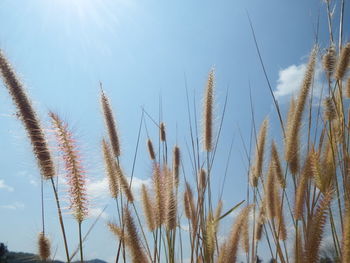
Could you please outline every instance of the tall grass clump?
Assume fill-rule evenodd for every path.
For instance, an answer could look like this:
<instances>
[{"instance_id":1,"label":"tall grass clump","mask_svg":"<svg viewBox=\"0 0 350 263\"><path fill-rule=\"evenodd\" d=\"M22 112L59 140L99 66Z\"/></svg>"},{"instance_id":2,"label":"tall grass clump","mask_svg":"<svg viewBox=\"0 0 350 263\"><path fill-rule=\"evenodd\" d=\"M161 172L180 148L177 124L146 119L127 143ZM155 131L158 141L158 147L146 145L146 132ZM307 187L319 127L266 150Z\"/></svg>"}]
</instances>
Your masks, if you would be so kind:
<instances>
[{"instance_id":1,"label":"tall grass clump","mask_svg":"<svg viewBox=\"0 0 350 263\"><path fill-rule=\"evenodd\" d=\"M245 148L247 160L247 187L228 185L225 181L226 176L216 172L216 154L220 150L219 141L226 108L226 101L219 114L215 98L215 70L210 70L203 86L201 130L196 107L198 100L191 104L187 91L188 135L185 148L178 140L174 143L172 125L161 118L157 121L143 108L141 117L134 156L130 170L123 159L120 136L110 100L101 86L100 101L105 129L99 141L111 198L115 212L105 225L115 237L116 245L111 247L115 255L115 262L155 263L196 262L215 263L258 262L261 254L275 262L288 263L311 263L322 262L324 249L329 246L333 254L333 262L350 263L350 127L349 101L350 93L350 80L348 72L350 60L350 43L343 41L343 29L344 5L334 6L332 1L325 1L329 33L329 43L326 48L316 41L310 52L302 81L288 103L289 109L280 108L272 92L274 106L280 122L275 121L273 113L257 124L252 107L252 125L249 151ZM1 50L0 53L0 69L1 75L18 111L19 116L29 136L43 178L51 181L54 192L67 260L71 261L80 250L80 262L84 261L83 242L95 242L93 238L87 239L91 229L84 236L81 227L89 212L87 192L87 176L76 140L68 126L57 114L49 112L51 123L57 139L57 148L49 149L44 132L24 88ZM69 252L68 245L58 191L58 183L52 179L56 174L51 152L58 153L62 160L70 202L70 211L78 223L79 247L73 254ZM139 148L143 144L145 148L145 162L149 167L148 183L142 184L139 194L132 188ZM52 258L50 243L45 233L43 191L42 184L42 213L43 229L38 238L39 257L45 262ZM241 202L229 205L222 194L224 190L234 191L238 187L243 190ZM333 15L332 8L339 8L340 20L338 24ZM215 189L211 180L222 180L222 189ZM231 149L227 160L226 171L230 161ZM339 34L339 42L335 41L335 33ZM318 79L321 74L324 81L322 85ZM226 225L229 220L233 221L230 227ZM154 133L149 133L149 127L153 128ZM147 135L144 139L143 130Z\"/></svg>"}]
</instances>

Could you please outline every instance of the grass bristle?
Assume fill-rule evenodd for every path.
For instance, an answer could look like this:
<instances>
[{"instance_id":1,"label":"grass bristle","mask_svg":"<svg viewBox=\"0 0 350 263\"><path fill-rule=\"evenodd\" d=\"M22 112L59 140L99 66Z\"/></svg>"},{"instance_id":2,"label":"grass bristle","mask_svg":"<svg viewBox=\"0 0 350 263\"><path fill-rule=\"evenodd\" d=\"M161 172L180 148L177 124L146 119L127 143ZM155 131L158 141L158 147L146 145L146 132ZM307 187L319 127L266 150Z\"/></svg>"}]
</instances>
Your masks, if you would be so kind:
<instances>
[{"instance_id":1,"label":"grass bristle","mask_svg":"<svg viewBox=\"0 0 350 263\"><path fill-rule=\"evenodd\" d=\"M331 121L336 118L336 110L333 101L331 97L326 97L323 102L324 108L324 116L325 120L327 120Z\"/></svg>"},{"instance_id":2,"label":"grass bristle","mask_svg":"<svg viewBox=\"0 0 350 263\"><path fill-rule=\"evenodd\" d=\"M88 205L86 183L86 176L84 168L82 164L81 156L77 146L76 140L73 137L73 135L69 129L67 124L61 120L57 114L50 112L49 115L52 121L52 125L57 139L58 147L61 153L64 164L66 176L69 185L70 201L70 209L72 209L75 217L80 223L87 217L88 211Z\"/></svg>"},{"instance_id":3,"label":"grass bristle","mask_svg":"<svg viewBox=\"0 0 350 263\"><path fill-rule=\"evenodd\" d=\"M54 163L50 152L48 146L43 129L41 127L39 119L25 90L19 78L5 56L4 52L0 49L0 73L7 89L10 94L18 112L18 115L23 124L30 139L35 157L36 157L41 174L44 179L51 179L55 174Z\"/></svg>"},{"instance_id":4,"label":"grass bristle","mask_svg":"<svg viewBox=\"0 0 350 263\"><path fill-rule=\"evenodd\" d=\"M113 152L115 157L119 157L121 153L120 149L120 145L118 133L115 120L114 118L112 109L110 105L109 99L102 90L101 92L101 101L104 118L109 137Z\"/></svg>"},{"instance_id":5,"label":"grass bristle","mask_svg":"<svg viewBox=\"0 0 350 263\"><path fill-rule=\"evenodd\" d=\"M323 67L326 73L328 78L330 78L332 75L335 69L336 63L336 50L334 44L332 44L328 49L324 56L323 57Z\"/></svg>"},{"instance_id":6,"label":"grass bristle","mask_svg":"<svg viewBox=\"0 0 350 263\"><path fill-rule=\"evenodd\" d=\"M253 167L253 171L252 175L253 179L253 186L256 187L258 178L262 175L263 161L264 163L265 147L267 134L268 124L268 119L265 119L262 124L260 128L259 133L257 139L256 151L255 156L255 162Z\"/></svg>"},{"instance_id":7,"label":"grass bristle","mask_svg":"<svg viewBox=\"0 0 350 263\"><path fill-rule=\"evenodd\" d=\"M338 80L342 80L346 72L349 65L350 57L350 43L346 43L348 44L344 45L341 51L339 56L338 61L335 72L335 78Z\"/></svg>"},{"instance_id":8,"label":"grass bristle","mask_svg":"<svg viewBox=\"0 0 350 263\"><path fill-rule=\"evenodd\" d=\"M175 146L173 152L173 168L174 178L176 186L180 185L179 184L179 180L180 166L180 148L177 146Z\"/></svg>"},{"instance_id":9,"label":"grass bristle","mask_svg":"<svg viewBox=\"0 0 350 263\"><path fill-rule=\"evenodd\" d=\"M155 220L153 210L154 202L151 198L149 194L149 192L146 186L146 185L143 184L142 187L141 192L142 190L142 198L143 208L147 224L148 227L150 231L154 231L155 229Z\"/></svg>"},{"instance_id":10,"label":"grass bristle","mask_svg":"<svg viewBox=\"0 0 350 263\"><path fill-rule=\"evenodd\" d=\"M123 171L119 164L116 164L116 168L117 172L118 180L120 187L127 198L128 201L132 203L134 202L134 197L131 188L127 179L125 176Z\"/></svg>"},{"instance_id":11,"label":"grass bristle","mask_svg":"<svg viewBox=\"0 0 350 263\"><path fill-rule=\"evenodd\" d=\"M167 141L166 140L166 133L165 126L164 122L161 122L160 125L160 140L163 142Z\"/></svg>"},{"instance_id":12,"label":"grass bristle","mask_svg":"<svg viewBox=\"0 0 350 263\"><path fill-rule=\"evenodd\" d=\"M204 107L203 120L204 118L204 132L203 136L204 144L204 150L208 152L212 151L213 143L213 123L214 91L214 70L212 69L209 73L205 92Z\"/></svg>"},{"instance_id":13,"label":"grass bristle","mask_svg":"<svg viewBox=\"0 0 350 263\"><path fill-rule=\"evenodd\" d=\"M39 256L42 261L46 261L50 258L51 252L51 245L49 240L45 235L43 232L40 232L38 238L38 252Z\"/></svg>"},{"instance_id":14,"label":"grass bristle","mask_svg":"<svg viewBox=\"0 0 350 263\"><path fill-rule=\"evenodd\" d=\"M156 157L155 154L152 142L149 138L147 141L147 145L149 154L151 160L154 161Z\"/></svg>"},{"instance_id":15,"label":"grass bristle","mask_svg":"<svg viewBox=\"0 0 350 263\"><path fill-rule=\"evenodd\" d=\"M310 55L309 60L303 81L295 107L289 117L287 126L288 128L285 151L285 158L289 164L290 172L295 175L299 169L299 164L300 130L301 127L303 114L308 96L310 92L311 87L314 74L316 61L317 48L315 47L312 51Z\"/></svg>"},{"instance_id":16,"label":"grass bristle","mask_svg":"<svg viewBox=\"0 0 350 263\"><path fill-rule=\"evenodd\" d=\"M113 198L117 198L119 191L118 177L115 160L114 159L112 154L111 149L107 142L103 138L102 142L103 156L104 158L105 168L109 184L109 187L110 193Z\"/></svg>"},{"instance_id":17,"label":"grass bristle","mask_svg":"<svg viewBox=\"0 0 350 263\"><path fill-rule=\"evenodd\" d=\"M327 217L327 213L329 206L330 202L332 199L332 192L328 191L322 198L316 210L315 214L311 217L310 228L308 232L305 244L305 258L306 262L313 263L318 262L319 258L319 252L325 226Z\"/></svg>"}]
</instances>

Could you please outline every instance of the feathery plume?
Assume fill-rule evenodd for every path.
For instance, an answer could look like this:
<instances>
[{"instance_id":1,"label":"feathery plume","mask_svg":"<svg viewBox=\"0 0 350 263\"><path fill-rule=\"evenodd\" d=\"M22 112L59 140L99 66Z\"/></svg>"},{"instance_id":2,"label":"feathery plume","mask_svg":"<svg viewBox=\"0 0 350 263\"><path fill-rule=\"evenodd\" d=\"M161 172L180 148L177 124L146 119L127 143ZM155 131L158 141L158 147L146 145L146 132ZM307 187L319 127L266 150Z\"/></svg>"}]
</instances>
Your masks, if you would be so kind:
<instances>
[{"instance_id":1,"label":"feathery plume","mask_svg":"<svg viewBox=\"0 0 350 263\"><path fill-rule=\"evenodd\" d=\"M303 246L303 242L301 230L299 227L298 230L296 234L296 241L294 246L295 254L294 252L295 257L294 262L297 263L302 263L306 262L304 260Z\"/></svg>"},{"instance_id":2,"label":"feathery plume","mask_svg":"<svg viewBox=\"0 0 350 263\"><path fill-rule=\"evenodd\" d=\"M346 82L346 90L345 94L347 98L350 98L350 77L349 77Z\"/></svg>"},{"instance_id":3,"label":"feathery plume","mask_svg":"<svg viewBox=\"0 0 350 263\"><path fill-rule=\"evenodd\" d=\"M136 226L128 208L126 206L124 209L125 223L126 229L128 236L128 238L130 241L129 247L131 251L132 258L132 262L137 263L144 263L149 262L141 245L140 239L139 239L137 231Z\"/></svg>"},{"instance_id":4,"label":"feathery plume","mask_svg":"<svg viewBox=\"0 0 350 263\"><path fill-rule=\"evenodd\" d=\"M299 179L295 196L294 215L296 220L297 219L302 219L304 207L306 193L307 185L309 177L311 174L311 153L309 153L305 163L304 166L303 170Z\"/></svg>"},{"instance_id":5,"label":"feathery plume","mask_svg":"<svg viewBox=\"0 0 350 263\"><path fill-rule=\"evenodd\" d=\"M31 142L33 151L38 163L41 174L44 179L48 179L52 178L55 174L54 166L52 157L50 152L48 146L45 136L36 113L26 92L21 82L15 72L6 58L2 50L0 50L0 75L1 75L6 87L7 88L18 111L18 114L26 130Z\"/></svg>"},{"instance_id":6,"label":"feathery plume","mask_svg":"<svg viewBox=\"0 0 350 263\"><path fill-rule=\"evenodd\" d=\"M290 172L294 175L298 172L299 168L299 139L300 129L302 122L302 118L305 107L306 101L309 93L313 78L315 69L316 57L317 51L316 47L312 50L302 84L296 104L293 115L290 121L291 123L287 123L288 131L286 140L285 155L285 159L289 164Z\"/></svg>"},{"instance_id":7,"label":"feathery plume","mask_svg":"<svg viewBox=\"0 0 350 263\"><path fill-rule=\"evenodd\" d=\"M249 217L249 213L252 206L253 205L249 205L241 210L241 211L232 227L232 228L227 245L225 258L226 258L225 262L236 262L237 255L239 242L240 241L244 223Z\"/></svg>"},{"instance_id":8,"label":"feathery plume","mask_svg":"<svg viewBox=\"0 0 350 263\"><path fill-rule=\"evenodd\" d=\"M188 219L192 219L194 211L194 207L193 194L192 190L187 181L186 183L186 189L184 193L184 206L185 214Z\"/></svg>"},{"instance_id":9,"label":"feathery plume","mask_svg":"<svg viewBox=\"0 0 350 263\"><path fill-rule=\"evenodd\" d=\"M40 232L38 238L38 253L41 260L44 261L48 260L51 254L51 247L49 239L47 238L43 232Z\"/></svg>"},{"instance_id":10,"label":"feathery plume","mask_svg":"<svg viewBox=\"0 0 350 263\"><path fill-rule=\"evenodd\" d=\"M132 203L134 202L134 197L130 187L129 183L126 178L119 164L117 164L115 165L117 172L118 181L123 192L126 196L128 201Z\"/></svg>"},{"instance_id":11,"label":"feathery plume","mask_svg":"<svg viewBox=\"0 0 350 263\"><path fill-rule=\"evenodd\" d=\"M340 54L336 68L335 73L335 78L338 80L342 80L346 72L349 65L350 57L350 43L347 43L342 49L340 52Z\"/></svg>"},{"instance_id":12,"label":"feathery plume","mask_svg":"<svg viewBox=\"0 0 350 263\"><path fill-rule=\"evenodd\" d=\"M142 197L143 209L145 214L146 222L147 220L147 225L150 231L154 231L155 229L155 222L154 215L152 207L153 207L153 202L150 197L146 186L143 183L142 188Z\"/></svg>"},{"instance_id":13,"label":"feathery plume","mask_svg":"<svg viewBox=\"0 0 350 263\"><path fill-rule=\"evenodd\" d=\"M328 49L326 53L323 57L323 67L329 80L334 71L336 63L336 51L335 46L333 43Z\"/></svg>"},{"instance_id":14,"label":"feathery plume","mask_svg":"<svg viewBox=\"0 0 350 263\"><path fill-rule=\"evenodd\" d=\"M256 231L255 242L261 240L263 232L263 227L265 222L266 216L266 198L265 196L262 200L260 207L260 209L258 219L256 225Z\"/></svg>"},{"instance_id":15,"label":"feathery plume","mask_svg":"<svg viewBox=\"0 0 350 263\"><path fill-rule=\"evenodd\" d=\"M305 245L305 262L312 263L318 262L319 258L319 252L325 225L327 217L327 213L332 197L332 192L328 191L323 197L318 206L314 215L311 217L310 228L307 235Z\"/></svg>"},{"instance_id":16,"label":"feathery plume","mask_svg":"<svg viewBox=\"0 0 350 263\"><path fill-rule=\"evenodd\" d=\"M342 248L342 262L350 262L350 207L348 203L346 206L346 210L344 218L344 227L343 231Z\"/></svg>"},{"instance_id":17,"label":"feathery plume","mask_svg":"<svg viewBox=\"0 0 350 263\"><path fill-rule=\"evenodd\" d=\"M247 218L243 221L242 226L242 238L241 240L243 249L246 254L249 252L249 222L249 218Z\"/></svg>"},{"instance_id":18,"label":"feathery plume","mask_svg":"<svg viewBox=\"0 0 350 263\"><path fill-rule=\"evenodd\" d=\"M177 146L175 146L173 152L173 167L175 184L178 188L179 180L180 162L180 148Z\"/></svg>"},{"instance_id":19,"label":"feathery plume","mask_svg":"<svg viewBox=\"0 0 350 263\"><path fill-rule=\"evenodd\" d=\"M331 121L335 119L336 117L336 110L333 101L331 97L326 97L323 102L324 110L324 116L325 120Z\"/></svg>"},{"instance_id":20,"label":"feathery plume","mask_svg":"<svg viewBox=\"0 0 350 263\"><path fill-rule=\"evenodd\" d=\"M103 158L104 157L105 168L109 184L109 188L112 198L117 198L119 191L118 177L117 170L115 166L116 164L112 154L111 149L109 145L104 138L102 141Z\"/></svg>"},{"instance_id":21,"label":"feathery plume","mask_svg":"<svg viewBox=\"0 0 350 263\"><path fill-rule=\"evenodd\" d=\"M155 158L155 154L152 142L149 138L147 141L147 145L149 154L151 160L154 161L156 157Z\"/></svg>"},{"instance_id":22,"label":"feathery plume","mask_svg":"<svg viewBox=\"0 0 350 263\"><path fill-rule=\"evenodd\" d=\"M130 240L127 240L127 236L124 234L126 233L122 231L124 230L115 224L111 222L108 222L107 225L110 231L121 240L126 243L129 244L130 242Z\"/></svg>"},{"instance_id":23,"label":"feathery plume","mask_svg":"<svg viewBox=\"0 0 350 263\"><path fill-rule=\"evenodd\" d=\"M225 242L220 246L218 258L217 261L217 263L226 263L227 261L227 249L228 245L227 242Z\"/></svg>"},{"instance_id":24,"label":"feathery plume","mask_svg":"<svg viewBox=\"0 0 350 263\"><path fill-rule=\"evenodd\" d=\"M110 105L109 99L105 94L103 90L101 90L101 100L102 108L106 126L114 155L115 157L119 157L121 153L120 149L120 145L119 138L117 130L116 123L114 118L112 109Z\"/></svg>"},{"instance_id":25,"label":"feathery plume","mask_svg":"<svg viewBox=\"0 0 350 263\"><path fill-rule=\"evenodd\" d=\"M271 153L272 165L276 178L278 181L281 187L281 188L285 188L286 186L285 180L283 174L282 168L279 155L277 149L276 145L274 141L272 141Z\"/></svg>"},{"instance_id":26,"label":"feathery plume","mask_svg":"<svg viewBox=\"0 0 350 263\"><path fill-rule=\"evenodd\" d=\"M207 217L205 224L205 230L203 234L204 238L204 240L203 238L205 250L204 248L204 258L206 259L206 263L207 262L211 261L212 258L214 253L215 247L215 235L216 237L215 228L215 224L213 215L210 211L209 214Z\"/></svg>"},{"instance_id":27,"label":"feathery plume","mask_svg":"<svg viewBox=\"0 0 350 263\"><path fill-rule=\"evenodd\" d=\"M158 227L162 224L163 224L165 217L165 206L164 189L165 185L164 184L164 179L163 179L160 171L159 164L154 164L153 167L153 178L152 176L153 183L153 187L155 195L156 202L155 207L156 222L156 226Z\"/></svg>"},{"instance_id":28,"label":"feathery plume","mask_svg":"<svg viewBox=\"0 0 350 263\"><path fill-rule=\"evenodd\" d=\"M218 221L221 215L222 210L223 206L223 204L222 200L219 200L218 204L215 210L214 221L215 219L215 232L217 232L219 224L219 221Z\"/></svg>"},{"instance_id":29,"label":"feathery plume","mask_svg":"<svg viewBox=\"0 0 350 263\"><path fill-rule=\"evenodd\" d=\"M274 190L276 191L275 196L275 202L276 208L275 208L277 216L277 224L278 236L280 240L286 240L287 238L287 231L285 223L284 215L283 211L283 207L281 205L281 201L279 192L277 188Z\"/></svg>"},{"instance_id":30,"label":"feathery plume","mask_svg":"<svg viewBox=\"0 0 350 263\"><path fill-rule=\"evenodd\" d=\"M68 128L68 125L61 120L57 114L50 112L49 115L51 119L52 123L58 143L58 147L62 155L63 161L65 167L66 177L68 179L70 198L70 209L72 209L74 215L78 222L82 222L87 216L88 212L88 206L86 184L86 176L85 171L82 164L80 153L77 147L76 142Z\"/></svg>"},{"instance_id":31,"label":"feathery plume","mask_svg":"<svg viewBox=\"0 0 350 263\"><path fill-rule=\"evenodd\" d=\"M204 132L203 136L204 142L204 150L208 152L212 151L213 143L213 118L214 96L214 70L212 69L209 73L205 92L204 109L203 115L204 121Z\"/></svg>"},{"instance_id":32,"label":"feathery plume","mask_svg":"<svg viewBox=\"0 0 350 263\"><path fill-rule=\"evenodd\" d=\"M267 213L270 219L272 219L276 217L276 212L277 214L276 207L276 181L275 176L273 170L272 162L270 160L267 177L265 190L266 202Z\"/></svg>"},{"instance_id":33,"label":"feathery plume","mask_svg":"<svg viewBox=\"0 0 350 263\"><path fill-rule=\"evenodd\" d=\"M169 182L168 184L167 191L167 195L168 195L166 199L167 202L166 207L166 214L167 212L166 219L166 225L168 230L172 230L176 228L177 224L177 201L175 196L173 187L172 186L172 182Z\"/></svg>"},{"instance_id":34,"label":"feathery plume","mask_svg":"<svg viewBox=\"0 0 350 263\"><path fill-rule=\"evenodd\" d=\"M257 187L258 178L261 177L264 158L266 140L268 124L268 119L265 119L262 124L260 128L257 140L257 144L256 146L257 148L255 154L255 162L253 167L251 182L253 187Z\"/></svg>"},{"instance_id":35,"label":"feathery plume","mask_svg":"<svg viewBox=\"0 0 350 263\"><path fill-rule=\"evenodd\" d=\"M162 142L165 142L166 140L166 136L165 125L162 121L160 124L160 138Z\"/></svg>"},{"instance_id":36,"label":"feathery plume","mask_svg":"<svg viewBox=\"0 0 350 263\"><path fill-rule=\"evenodd\" d=\"M207 175L205 169L201 168L203 169L200 169L198 176L198 180L199 192L203 193L206 188L207 179Z\"/></svg>"},{"instance_id":37,"label":"feathery plume","mask_svg":"<svg viewBox=\"0 0 350 263\"><path fill-rule=\"evenodd\" d=\"M149 261L142 247L141 242L139 238L137 229L133 219L128 208L126 206L124 209L124 215L125 225L126 231L124 231L119 227L112 223L108 223L108 226L111 232L113 233L121 239L124 240L127 246L131 253L131 258L133 263L145 263L149 262Z\"/></svg>"}]
</instances>

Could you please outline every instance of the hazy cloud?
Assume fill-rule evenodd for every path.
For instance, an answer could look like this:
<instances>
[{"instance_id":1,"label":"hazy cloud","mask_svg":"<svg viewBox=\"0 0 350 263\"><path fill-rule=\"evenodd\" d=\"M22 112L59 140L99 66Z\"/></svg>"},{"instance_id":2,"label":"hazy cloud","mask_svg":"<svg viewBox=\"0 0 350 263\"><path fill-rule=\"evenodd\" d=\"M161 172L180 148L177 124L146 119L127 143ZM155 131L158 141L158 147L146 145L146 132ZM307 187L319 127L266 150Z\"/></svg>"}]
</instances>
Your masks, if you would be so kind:
<instances>
[{"instance_id":1,"label":"hazy cloud","mask_svg":"<svg viewBox=\"0 0 350 263\"><path fill-rule=\"evenodd\" d=\"M89 216L92 217L97 218L100 214L102 219L106 219L108 218L108 214L104 211L103 210L103 209L98 207L94 208L90 208L89 211Z\"/></svg>"},{"instance_id":2,"label":"hazy cloud","mask_svg":"<svg viewBox=\"0 0 350 263\"><path fill-rule=\"evenodd\" d=\"M5 181L0 179L0 189L2 189L6 190L10 192L14 191L14 188L6 184Z\"/></svg>"},{"instance_id":3,"label":"hazy cloud","mask_svg":"<svg viewBox=\"0 0 350 263\"><path fill-rule=\"evenodd\" d=\"M24 204L20 202L15 202L11 204L1 205L0 204L0 208L5 209L13 210L22 209L24 208Z\"/></svg>"}]
</instances>

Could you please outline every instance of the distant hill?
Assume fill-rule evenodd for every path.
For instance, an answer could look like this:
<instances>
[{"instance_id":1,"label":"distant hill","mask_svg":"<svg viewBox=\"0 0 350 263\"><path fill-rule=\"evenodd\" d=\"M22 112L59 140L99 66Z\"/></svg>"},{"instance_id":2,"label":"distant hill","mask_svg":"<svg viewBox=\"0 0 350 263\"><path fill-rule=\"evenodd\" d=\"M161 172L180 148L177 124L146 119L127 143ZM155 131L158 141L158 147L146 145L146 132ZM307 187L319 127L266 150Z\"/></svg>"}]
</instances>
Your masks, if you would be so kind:
<instances>
[{"instance_id":1,"label":"distant hill","mask_svg":"<svg viewBox=\"0 0 350 263\"><path fill-rule=\"evenodd\" d=\"M44 262L39 259L38 255L30 253L19 252L15 252L7 251L6 247L1 247L0 245L0 263L39 263ZM86 263L108 263L105 261L97 259L96 259L84 261ZM48 261L51 263L64 263L63 261L55 260L53 261ZM71 263L80 263L80 261L75 261Z\"/></svg>"}]
</instances>

